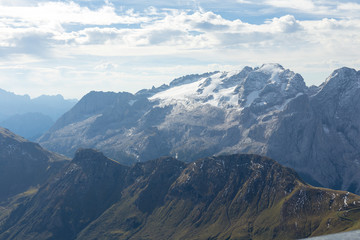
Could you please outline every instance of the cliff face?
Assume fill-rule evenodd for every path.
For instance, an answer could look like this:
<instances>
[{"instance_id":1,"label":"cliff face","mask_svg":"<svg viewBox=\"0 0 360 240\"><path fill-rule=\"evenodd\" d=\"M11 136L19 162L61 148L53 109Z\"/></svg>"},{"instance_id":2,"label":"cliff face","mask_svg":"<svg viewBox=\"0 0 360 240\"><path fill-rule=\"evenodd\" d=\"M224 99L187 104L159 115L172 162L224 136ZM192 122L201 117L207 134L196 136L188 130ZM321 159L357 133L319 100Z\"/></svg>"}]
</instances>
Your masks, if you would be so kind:
<instances>
[{"instance_id":1,"label":"cliff face","mask_svg":"<svg viewBox=\"0 0 360 240\"><path fill-rule=\"evenodd\" d=\"M312 96L303 95L291 101L283 112L278 115L276 124L273 132L267 143L265 154L279 160L283 164L290 166L319 183L325 186L337 189L346 189L352 192L359 192L359 184L360 174L358 170L360 156L358 139L360 126L360 105L358 104L360 95L360 72L353 69L343 68L333 72L324 84L319 88L318 93Z\"/></svg>"},{"instance_id":2,"label":"cliff face","mask_svg":"<svg viewBox=\"0 0 360 240\"><path fill-rule=\"evenodd\" d=\"M312 187L301 181L293 170L283 167L271 159L254 155L228 155L200 159L187 164L170 157L165 157L155 160L136 164L132 167L125 167L105 157L97 151L86 149L78 151L71 163L39 189L37 193L14 211L1 226L0 239L210 239L292 239L343 231L355 228L360 220L360 197L349 193Z\"/></svg>"}]
</instances>

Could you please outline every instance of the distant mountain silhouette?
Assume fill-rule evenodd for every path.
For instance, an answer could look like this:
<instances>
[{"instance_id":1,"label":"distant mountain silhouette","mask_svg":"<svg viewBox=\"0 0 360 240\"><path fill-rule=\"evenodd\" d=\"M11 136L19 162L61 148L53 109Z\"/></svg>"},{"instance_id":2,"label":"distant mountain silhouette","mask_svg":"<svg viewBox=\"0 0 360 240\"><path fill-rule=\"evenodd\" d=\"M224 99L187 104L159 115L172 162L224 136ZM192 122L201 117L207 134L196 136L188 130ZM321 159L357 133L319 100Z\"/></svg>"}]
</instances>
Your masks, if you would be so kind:
<instances>
[{"instance_id":1,"label":"distant mountain silhouette","mask_svg":"<svg viewBox=\"0 0 360 240\"><path fill-rule=\"evenodd\" d=\"M72 108L76 104L77 100L65 100L61 95L51 96L42 95L42 96L32 99L27 95L19 95L0 89L0 126L10 129L11 131L28 139L33 140L39 137L52 126L55 121L64 113Z\"/></svg>"},{"instance_id":2,"label":"distant mountain silhouette","mask_svg":"<svg viewBox=\"0 0 360 240\"><path fill-rule=\"evenodd\" d=\"M24 114L16 114L0 122L0 126L9 129L19 135L27 139L35 141L38 138L52 126L54 122L50 117L41 113L26 113Z\"/></svg>"}]
</instances>

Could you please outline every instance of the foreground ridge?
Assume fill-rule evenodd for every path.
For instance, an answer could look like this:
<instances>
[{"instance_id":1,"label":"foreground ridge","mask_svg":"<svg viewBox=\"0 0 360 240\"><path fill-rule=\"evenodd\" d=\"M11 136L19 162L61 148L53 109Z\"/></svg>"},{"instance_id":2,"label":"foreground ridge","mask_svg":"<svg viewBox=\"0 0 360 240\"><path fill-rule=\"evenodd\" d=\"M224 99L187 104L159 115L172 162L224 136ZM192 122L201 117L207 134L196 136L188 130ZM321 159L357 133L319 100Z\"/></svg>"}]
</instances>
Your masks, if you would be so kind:
<instances>
[{"instance_id":1,"label":"foreground ridge","mask_svg":"<svg viewBox=\"0 0 360 240\"><path fill-rule=\"evenodd\" d=\"M75 158L55 177L42 186L37 193L22 206L15 210L1 226L0 239L212 239L293 239L339 232L357 228L360 218L360 197L351 193L313 187L304 183L292 169L286 168L271 159L256 155L240 154L203 158L187 164L171 157L164 157L143 163L138 163L131 167L124 166L91 149L82 149L77 152Z\"/></svg>"}]
</instances>

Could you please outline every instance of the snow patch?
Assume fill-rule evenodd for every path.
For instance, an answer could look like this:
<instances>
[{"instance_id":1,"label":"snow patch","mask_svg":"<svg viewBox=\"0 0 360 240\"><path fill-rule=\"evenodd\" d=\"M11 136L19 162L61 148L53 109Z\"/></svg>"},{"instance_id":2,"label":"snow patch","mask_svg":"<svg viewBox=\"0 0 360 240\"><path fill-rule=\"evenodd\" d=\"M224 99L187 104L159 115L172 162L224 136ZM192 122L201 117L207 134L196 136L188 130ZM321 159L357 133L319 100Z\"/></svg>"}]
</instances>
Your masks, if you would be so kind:
<instances>
[{"instance_id":1,"label":"snow patch","mask_svg":"<svg viewBox=\"0 0 360 240\"><path fill-rule=\"evenodd\" d=\"M344 207L348 207L348 203L347 203L349 192L347 192L344 198Z\"/></svg>"},{"instance_id":2,"label":"snow patch","mask_svg":"<svg viewBox=\"0 0 360 240\"><path fill-rule=\"evenodd\" d=\"M323 129L326 134L329 134L330 132L329 128L325 125L323 125Z\"/></svg>"},{"instance_id":3,"label":"snow patch","mask_svg":"<svg viewBox=\"0 0 360 240\"><path fill-rule=\"evenodd\" d=\"M184 102L192 103L197 102L202 102L202 104L209 104L218 107L223 105L238 106L239 98L238 94L234 93L237 86L233 86L229 88L222 87L223 80L238 74L238 70L226 73L218 73L206 78L199 79L198 81L170 88L170 89L160 92L149 98L151 101L160 100L161 105L166 105L175 104L179 102L179 101Z\"/></svg>"},{"instance_id":4,"label":"snow patch","mask_svg":"<svg viewBox=\"0 0 360 240\"><path fill-rule=\"evenodd\" d=\"M275 106L277 110L283 111L288 104L289 102L298 97L302 95L304 95L304 93L298 93L295 97L287 99L283 104L279 106Z\"/></svg>"},{"instance_id":5,"label":"snow patch","mask_svg":"<svg viewBox=\"0 0 360 240\"><path fill-rule=\"evenodd\" d=\"M263 64L265 65L261 66L259 70L257 70L267 74L271 74L271 82L273 83L277 83L279 80L278 76L282 71L283 73L284 69L281 65L277 64Z\"/></svg>"},{"instance_id":6,"label":"snow patch","mask_svg":"<svg viewBox=\"0 0 360 240\"><path fill-rule=\"evenodd\" d=\"M133 106L133 104L138 100L131 100L127 103L131 106Z\"/></svg>"},{"instance_id":7,"label":"snow patch","mask_svg":"<svg viewBox=\"0 0 360 240\"><path fill-rule=\"evenodd\" d=\"M182 100L192 96L196 95L196 91L201 83L205 81L205 79L202 79L202 81L200 81L183 85L177 86L164 91L160 92L149 98L152 101L157 99L164 100L174 99L178 100Z\"/></svg>"},{"instance_id":8,"label":"snow patch","mask_svg":"<svg viewBox=\"0 0 360 240\"><path fill-rule=\"evenodd\" d=\"M245 107L249 107L253 102L253 101L259 97L259 93L260 91L258 90L256 91L254 91L250 93L247 97L247 98L246 102Z\"/></svg>"}]
</instances>

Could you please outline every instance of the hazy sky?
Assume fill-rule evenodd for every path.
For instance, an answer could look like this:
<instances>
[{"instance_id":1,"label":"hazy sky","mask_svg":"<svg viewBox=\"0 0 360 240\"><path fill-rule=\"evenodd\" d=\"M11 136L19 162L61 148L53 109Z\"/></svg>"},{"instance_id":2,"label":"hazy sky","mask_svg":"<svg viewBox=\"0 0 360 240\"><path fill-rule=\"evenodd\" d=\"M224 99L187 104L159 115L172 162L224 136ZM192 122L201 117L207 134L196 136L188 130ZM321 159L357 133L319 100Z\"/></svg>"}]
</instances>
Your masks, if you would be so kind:
<instances>
[{"instance_id":1,"label":"hazy sky","mask_svg":"<svg viewBox=\"0 0 360 240\"><path fill-rule=\"evenodd\" d=\"M241 69L245 66L257 67L264 63L276 62L302 75L308 85L319 85L334 69L344 66L360 69L360 0L339 1L323 0L207 0L142 0L117 0L95 1L86 0L66 1L0 0L0 88L20 94L29 94L33 97L43 94L61 94L68 98L79 98L91 90L136 92L141 89L168 83L174 78L193 73L200 73L217 70L228 70Z\"/></svg>"}]
</instances>

